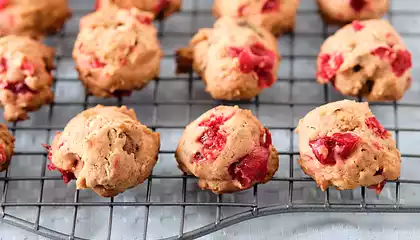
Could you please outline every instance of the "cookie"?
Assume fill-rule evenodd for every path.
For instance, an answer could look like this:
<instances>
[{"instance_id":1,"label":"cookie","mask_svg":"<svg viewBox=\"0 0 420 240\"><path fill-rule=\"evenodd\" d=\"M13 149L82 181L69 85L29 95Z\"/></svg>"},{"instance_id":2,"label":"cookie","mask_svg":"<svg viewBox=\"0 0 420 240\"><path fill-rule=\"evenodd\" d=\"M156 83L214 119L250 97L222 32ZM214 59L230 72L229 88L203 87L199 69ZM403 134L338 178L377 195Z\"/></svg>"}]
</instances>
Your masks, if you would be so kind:
<instances>
[{"instance_id":1,"label":"cookie","mask_svg":"<svg viewBox=\"0 0 420 240\"><path fill-rule=\"evenodd\" d=\"M51 103L54 98L51 88L53 82L53 78L51 72L55 67L53 62L55 54L55 50L27 37L10 35L5 37L0 37L0 100L1 104L4 108L4 117L6 121L15 121L24 120L28 118L27 112L39 109L42 105Z\"/></svg>"},{"instance_id":2,"label":"cookie","mask_svg":"<svg viewBox=\"0 0 420 240\"><path fill-rule=\"evenodd\" d=\"M343 94L349 96L357 96L365 98L370 101L374 101L397 100L402 98L405 92L411 86L411 79L412 57L399 35L386 20L368 20L364 21L355 21L350 24L343 27L325 41L322 46L317 61L317 81L322 84L326 84L330 81L336 89Z\"/></svg>"},{"instance_id":3,"label":"cookie","mask_svg":"<svg viewBox=\"0 0 420 240\"><path fill-rule=\"evenodd\" d=\"M229 100L247 100L254 97L263 91L263 89L270 87L276 82L277 71L280 58L278 51L276 38L266 30L244 20L240 20L229 17L222 17L215 23L213 28L200 29L190 42L189 47L180 49L176 53L178 73L187 72L193 68L197 74L201 76L206 85L206 90L214 99Z\"/></svg>"},{"instance_id":4,"label":"cookie","mask_svg":"<svg viewBox=\"0 0 420 240\"><path fill-rule=\"evenodd\" d=\"M14 145L15 139L13 135L9 132L7 126L3 124L0 123L0 172L6 170L9 164L9 163L14 151Z\"/></svg>"},{"instance_id":5,"label":"cookie","mask_svg":"<svg viewBox=\"0 0 420 240\"><path fill-rule=\"evenodd\" d=\"M324 105L313 110L300 120L296 130L299 136L299 144L300 158L298 162L304 172L315 180L318 186L324 191L331 185L340 190L349 190L361 186L373 188L379 194L387 180L395 180L400 176L401 156L391 135L379 122L371 112L367 103L359 103L348 100L344 100Z\"/></svg>"},{"instance_id":6,"label":"cookie","mask_svg":"<svg viewBox=\"0 0 420 240\"><path fill-rule=\"evenodd\" d=\"M247 189L258 183L264 183L270 180L278 169L279 160L277 152L272 144L270 133L249 110L243 110L237 107L219 106L208 111L187 126L179 142L175 155L176 159L181 170L189 174L195 175L198 179L198 184L201 189L208 189L218 194L223 193L228 193Z\"/></svg>"},{"instance_id":7,"label":"cookie","mask_svg":"<svg viewBox=\"0 0 420 240\"><path fill-rule=\"evenodd\" d=\"M376 19L380 18L388 11L389 5L389 0L342 0L338 1L334 0L317 0L318 5L321 15L325 22L333 24L344 24L352 22L354 20L361 20Z\"/></svg>"},{"instance_id":8,"label":"cookie","mask_svg":"<svg viewBox=\"0 0 420 240\"><path fill-rule=\"evenodd\" d=\"M139 122L134 111L125 107L104 107L99 105L82 112L75 117L68 123L63 132L58 132L53 141L51 147L47 147L49 151L48 157L50 161L48 168L52 170L56 169L61 172L66 183L75 178L77 189L86 189L90 188L99 195L105 197L112 197L145 181L149 176L157 160L160 143L159 133L155 133Z\"/></svg>"},{"instance_id":9,"label":"cookie","mask_svg":"<svg viewBox=\"0 0 420 240\"><path fill-rule=\"evenodd\" d=\"M152 24L153 15L149 13L140 11L134 8L128 9L119 9L110 7L90 14L82 18L80 24L81 29L74 46L73 52L73 56L80 79L91 94L100 97L114 97L130 95L133 90L142 88L159 74L160 64L160 60L162 55L156 29Z\"/></svg>"},{"instance_id":10,"label":"cookie","mask_svg":"<svg viewBox=\"0 0 420 240\"><path fill-rule=\"evenodd\" d=\"M228 16L238 18L243 18L256 25L261 26L277 36L283 33L292 31L294 29L297 10L299 4L299 0L228 0L230 1L222 0L215 0L213 7L213 15L219 18L219 17Z\"/></svg>"},{"instance_id":11,"label":"cookie","mask_svg":"<svg viewBox=\"0 0 420 240\"><path fill-rule=\"evenodd\" d=\"M66 20L71 17L71 11L68 5L68 0L2 0L0 3L0 36L9 35L22 35L37 38L41 37L45 35L54 33L60 30L64 25Z\"/></svg>"},{"instance_id":12,"label":"cookie","mask_svg":"<svg viewBox=\"0 0 420 240\"><path fill-rule=\"evenodd\" d=\"M128 9L134 7L144 11L147 11L153 13L156 19L163 19L180 10L182 4L182 0L96 0L95 9L100 9L108 7L113 5L122 8L126 8Z\"/></svg>"}]
</instances>

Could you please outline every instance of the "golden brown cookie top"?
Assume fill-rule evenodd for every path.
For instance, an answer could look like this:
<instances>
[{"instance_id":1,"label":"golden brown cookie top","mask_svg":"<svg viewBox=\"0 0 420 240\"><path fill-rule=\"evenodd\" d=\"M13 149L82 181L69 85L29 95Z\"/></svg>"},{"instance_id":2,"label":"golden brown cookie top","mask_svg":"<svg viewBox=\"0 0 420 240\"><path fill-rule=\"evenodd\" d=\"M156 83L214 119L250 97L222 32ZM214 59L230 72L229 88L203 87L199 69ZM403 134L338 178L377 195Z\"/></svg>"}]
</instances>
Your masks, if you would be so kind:
<instances>
[{"instance_id":1,"label":"golden brown cookie top","mask_svg":"<svg viewBox=\"0 0 420 240\"><path fill-rule=\"evenodd\" d=\"M219 106L208 111L187 126L180 140L176 153L176 157L182 170L192 173L203 181L207 181L214 184L206 183L206 188L210 189L215 192L225 192L246 189L259 182L264 182L271 178L278 166L278 158L277 153L272 144L270 134L250 111L241 109L237 107Z\"/></svg>"},{"instance_id":2,"label":"golden brown cookie top","mask_svg":"<svg viewBox=\"0 0 420 240\"><path fill-rule=\"evenodd\" d=\"M411 72L412 64L411 55L399 35L387 20L367 20L365 21L356 21L343 27L325 41L321 47L321 51L318 57L318 62L317 81L321 83L326 83L331 81L337 89L345 95L349 95L365 97L369 100L396 100L402 97L404 93L409 87L411 83Z\"/></svg>"},{"instance_id":3,"label":"golden brown cookie top","mask_svg":"<svg viewBox=\"0 0 420 240\"><path fill-rule=\"evenodd\" d=\"M182 0L96 0L96 4L95 9L101 9L109 7L116 6L120 8L126 8L128 9L134 7L144 11L152 12L158 19L167 17L181 8Z\"/></svg>"},{"instance_id":4,"label":"golden brown cookie top","mask_svg":"<svg viewBox=\"0 0 420 240\"><path fill-rule=\"evenodd\" d=\"M7 126L3 124L0 123L0 172L6 169L8 165L14 151L14 145L15 139L13 135L9 132Z\"/></svg>"},{"instance_id":5,"label":"golden brown cookie top","mask_svg":"<svg viewBox=\"0 0 420 240\"><path fill-rule=\"evenodd\" d=\"M88 88L91 93L101 97L107 97L117 95L115 92L129 92L135 89L141 88L159 73L160 60L162 55L156 29L152 24L153 14L141 11L135 8L127 9L105 8L90 14L81 19L80 25L81 30L76 41L73 51L73 55L80 78Z\"/></svg>"},{"instance_id":6,"label":"golden brown cookie top","mask_svg":"<svg viewBox=\"0 0 420 240\"><path fill-rule=\"evenodd\" d=\"M35 37L41 37L49 33L53 33L59 30L63 26L65 21L71 16L71 11L68 5L68 1L66 0L3 0L0 5L0 35L5 35L14 34Z\"/></svg>"},{"instance_id":7,"label":"golden brown cookie top","mask_svg":"<svg viewBox=\"0 0 420 240\"><path fill-rule=\"evenodd\" d=\"M147 178L156 162L160 143L159 134L152 131L137 121L134 111L125 107L104 107L99 105L82 112L75 117L68 123L63 132L57 134L51 146L51 161L53 165L61 171L73 173L77 180L77 187L82 189L87 188L91 188L100 195L105 196L114 196L128 188L133 187L142 182Z\"/></svg>"},{"instance_id":8,"label":"golden brown cookie top","mask_svg":"<svg viewBox=\"0 0 420 240\"><path fill-rule=\"evenodd\" d=\"M4 116L6 121L13 121L24 120L28 118L27 111L35 110L44 104L51 102L54 97L50 88L53 82L53 78L50 72L55 68L53 61L55 54L55 50L27 37L23 37L10 35L5 37L0 37L0 103L5 107Z\"/></svg>"},{"instance_id":9,"label":"golden brown cookie top","mask_svg":"<svg viewBox=\"0 0 420 240\"><path fill-rule=\"evenodd\" d=\"M349 0L345 1L325 0L317 0L320 10L326 19L332 22L339 22L343 23L350 22L354 20L358 20L375 19L382 17L387 11L389 7L389 0Z\"/></svg>"},{"instance_id":10,"label":"golden brown cookie top","mask_svg":"<svg viewBox=\"0 0 420 240\"><path fill-rule=\"evenodd\" d=\"M324 190L331 184L340 189L353 189L358 186L366 186L377 185L387 180L393 180L399 177L401 160L391 133L384 128L375 117L370 110L367 103L358 103L354 101L344 100L324 105L313 110L300 120L296 130L299 135L300 164L305 172L316 180L319 186Z\"/></svg>"},{"instance_id":11,"label":"golden brown cookie top","mask_svg":"<svg viewBox=\"0 0 420 240\"><path fill-rule=\"evenodd\" d=\"M206 82L207 86L206 90L210 92L214 98L221 99L249 99L255 96L265 88L271 86L276 81L277 69L280 59L278 51L276 39L266 30L250 23L245 20L240 20L229 17L222 17L215 23L213 28L201 29L193 38L190 43L190 46L193 50L193 61L194 70L198 72Z\"/></svg>"}]
</instances>

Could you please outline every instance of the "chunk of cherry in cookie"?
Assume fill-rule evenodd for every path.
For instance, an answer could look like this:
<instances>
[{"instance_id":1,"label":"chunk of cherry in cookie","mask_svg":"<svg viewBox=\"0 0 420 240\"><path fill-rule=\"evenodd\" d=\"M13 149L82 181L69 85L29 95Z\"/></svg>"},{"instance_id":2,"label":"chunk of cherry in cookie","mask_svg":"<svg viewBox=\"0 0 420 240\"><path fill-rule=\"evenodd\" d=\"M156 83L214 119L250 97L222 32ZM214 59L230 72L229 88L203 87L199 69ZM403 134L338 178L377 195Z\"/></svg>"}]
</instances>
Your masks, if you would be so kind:
<instances>
[{"instance_id":1,"label":"chunk of cherry in cookie","mask_svg":"<svg viewBox=\"0 0 420 240\"><path fill-rule=\"evenodd\" d=\"M367 5L369 3L365 0L350 0L349 3L351 7L354 11L358 12L362 11Z\"/></svg>"},{"instance_id":2,"label":"chunk of cherry in cookie","mask_svg":"<svg viewBox=\"0 0 420 240\"><path fill-rule=\"evenodd\" d=\"M229 173L233 179L239 181L244 188L248 188L252 186L255 182L263 182L268 170L267 166L270 155L270 151L269 148L272 144L271 134L268 129L264 129L261 139L260 146L254 148L251 152L240 159L236 162L230 165L228 169Z\"/></svg>"},{"instance_id":3,"label":"chunk of cherry in cookie","mask_svg":"<svg viewBox=\"0 0 420 240\"><path fill-rule=\"evenodd\" d=\"M317 76L325 82L332 81L337 71L340 67L343 64L344 60L342 53L338 52L335 52L331 53L326 53L322 54L318 57L318 61L319 69L317 73Z\"/></svg>"},{"instance_id":4,"label":"chunk of cherry in cookie","mask_svg":"<svg viewBox=\"0 0 420 240\"><path fill-rule=\"evenodd\" d=\"M238 58L239 62L239 67L240 71L247 74L252 72L256 74L258 78L259 87L264 88L269 87L273 85L275 81L274 76L272 72L275 62L276 54L272 51L265 48L263 44L257 42L245 47L228 47L228 55L234 58Z\"/></svg>"},{"instance_id":5,"label":"chunk of cherry in cookie","mask_svg":"<svg viewBox=\"0 0 420 240\"><path fill-rule=\"evenodd\" d=\"M355 20L352 22L352 25L353 29L357 32L363 30L365 27L365 25L360 22L361 21Z\"/></svg>"},{"instance_id":6,"label":"chunk of cherry in cookie","mask_svg":"<svg viewBox=\"0 0 420 240\"><path fill-rule=\"evenodd\" d=\"M373 131L375 135L383 139L385 139L389 137L390 135L388 131L384 128L376 118L377 117L370 117L366 119L365 123L368 128Z\"/></svg>"},{"instance_id":7,"label":"chunk of cherry in cookie","mask_svg":"<svg viewBox=\"0 0 420 240\"><path fill-rule=\"evenodd\" d=\"M51 146L47 144L43 144L42 146L46 149L48 153L47 156L49 163L47 164L47 168L49 171L53 171L58 170L60 173L65 184L69 183L71 180L76 179L74 174L72 173L74 172L67 171L63 169L58 168L54 165L52 161L52 157ZM61 132L57 132L57 135L61 134L59 133Z\"/></svg>"},{"instance_id":8,"label":"chunk of cherry in cookie","mask_svg":"<svg viewBox=\"0 0 420 240\"><path fill-rule=\"evenodd\" d=\"M361 186L373 188L379 193L386 181L395 180L400 176L401 156L391 135L379 122L371 112L366 102L362 103L346 100L326 104L311 111L300 120L296 130L299 135L299 146L300 158L298 162L304 172L315 180L318 186L324 191L331 185L340 190L351 190Z\"/></svg>"},{"instance_id":9,"label":"chunk of cherry in cookie","mask_svg":"<svg viewBox=\"0 0 420 240\"><path fill-rule=\"evenodd\" d=\"M389 62L392 68L393 73L398 77L401 77L406 71L412 67L412 59L411 54L409 51L405 50L398 50L396 51L390 47L384 47L382 46L375 49L371 52L374 55L378 57L382 60Z\"/></svg>"},{"instance_id":10,"label":"chunk of cherry in cookie","mask_svg":"<svg viewBox=\"0 0 420 240\"><path fill-rule=\"evenodd\" d=\"M204 127L205 129L201 136L196 141L202 144L202 148L200 152L195 153L194 157L194 161L198 162L206 160L211 161L215 160L223 149L226 143L227 134L220 129L221 126L232 117L234 113L230 114L232 115L227 116L221 115L217 115L213 114L209 119L204 121L199 124L200 127Z\"/></svg>"},{"instance_id":11,"label":"chunk of cherry in cookie","mask_svg":"<svg viewBox=\"0 0 420 240\"><path fill-rule=\"evenodd\" d=\"M324 136L310 141L309 144L316 158L321 164L328 165L335 165L338 160L346 161L347 157L351 155L359 141L359 137L352 133L335 133L331 136Z\"/></svg>"}]
</instances>

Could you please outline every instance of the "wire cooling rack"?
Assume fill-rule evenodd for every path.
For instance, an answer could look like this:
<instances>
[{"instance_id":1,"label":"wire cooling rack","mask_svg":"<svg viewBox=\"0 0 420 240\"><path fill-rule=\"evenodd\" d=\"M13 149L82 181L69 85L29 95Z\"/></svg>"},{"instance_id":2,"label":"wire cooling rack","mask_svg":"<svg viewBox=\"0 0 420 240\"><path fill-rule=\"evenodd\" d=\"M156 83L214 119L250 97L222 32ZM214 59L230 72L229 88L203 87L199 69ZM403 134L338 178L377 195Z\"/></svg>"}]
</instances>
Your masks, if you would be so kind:
<instances>
[{"instance_id":1,"label":"wire cooling rack","mask_svg":"<svg viewBox=\"0 0 420 240\"><path fill-rule=\"evenodd\" d=\"M132 96L119 99L99 99L86 95L73 68L71 52L78 30L78 19L92 10L93 1L69 0L73 10L73 17L61 33L47 39L47 43L57 48L55 93L56 99L54 103L31 114L30 120L8 125L16 138L15 155L8 170L0 174L0 213L1 221L51 239L194 239L249 219L275 214L298 212L317 212L420 213L420 178L417 173L420 151L415 143L420 141L420 86L415 79L419 69L414 66L414 83L402 101L390 103L373 103L371 107L381 122L393 133L403 158L401 179L389 182L378 198L372 190L361 188L351 191L340 191L330 189L324 193L317 188L312 180L304 175L297 164L297 143L294 128L299 118L314 107L343 98L329 87L317 85L314 79L315 60L320 44L335 28L325 26L319 18L314 1L301 1L295 32L280 39L279 44L283 59L276 84L251 101L241 102L228 102L214 101L205 93L203 83L194 73L178 76L174 75L174 50L185 45L198 28L209 27L215 22L210 12L212 1L202 0L184 0L183 11L157 24L162 45L165 51L160 78ZM56 172L50 172L46 169L47 159L41 143L50 143L56 131L63 129L68 120L84 109L98 103L109 105L127 105L135 109L140 120L161 134L162 144L158 163L148 181L114 198L100 198L90 191L76 191L73 183L65 185ZM173 155L178 140L185 125L207 110L219 104L237 105L251 109L272 132L274 143L280 154L280 169L270 182L239 193L219 195L197 189L195 178L183 175L177 168ZM413 0L392 1L392 10L387 16L402 35L416 59L418 53L416 46L420 32L410 27L420 20L420 11Z\"/></svg>"}]
</instances>

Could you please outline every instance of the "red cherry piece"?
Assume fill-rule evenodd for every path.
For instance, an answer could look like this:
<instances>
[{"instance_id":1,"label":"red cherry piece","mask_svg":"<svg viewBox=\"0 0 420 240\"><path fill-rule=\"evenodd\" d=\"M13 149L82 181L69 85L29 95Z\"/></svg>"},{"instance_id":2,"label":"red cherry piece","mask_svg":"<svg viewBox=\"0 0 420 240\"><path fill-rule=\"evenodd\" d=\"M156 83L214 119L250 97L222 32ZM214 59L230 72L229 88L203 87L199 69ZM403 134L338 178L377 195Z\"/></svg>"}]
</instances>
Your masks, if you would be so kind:
<instances>
[{"instance_id":1,"label":"red cherry piece","mask_svg":"<svg viewBox=\"0 0 420 240\"><path fill-rule=\"evenodd\" d=\"M31 89L28 85L23 82L12 83L10 82L0 83L0 88L9 90L10 91L11 91L15 94L27 94L25 93L37 94L38 92L38 91Z\"/></svg>"},{"instance_id":2,"label":"red cherry piece","mask_svg":"<svg viewBox=\"0 0 420 240\"><path fill-rule=\"evenodd\" d=\"M383 181L377 185L373 185L368 187L370 189L376 190L376 194L379 195L383 189L386 183L386 181Z\"/></svg>"},{"instance_id":3,"label":"red cherry piece","mask_svg":"<svg viewBox=\"0 0 420 240\"><path fill-rule=\"evenodd\" d=\"M360 12L367 4L366 0L350 0L350 5L353 10L357 12Z\"/></svg>"},{"instance_id":4,"label":"red cherry piece","mask_svg":"<svg viewBox=\"0 0 420 240\"><path fill-rule=\"evenodd\" d=\"M267 128L264 128L264 132L262 133L260 143L261 141L261 146L268 149L272 144L272 138L271 134Z\"/></svg>"},{"instance_id":5,"label":"red cherry piece","mask_svg":"<svg viewBox=\"0 0 420 240\"><path fill-rule=\"evenodd\" d=\"M223 149L226 143L226 134L222 131L220 131L220 127L228 120L234 115L229 116L219 115L220 116L212 115L209 119L204 121L198 125L202 127L205 127L205 129L201 136L196 140L203 145L202 151L195 154L193 159L197 162L204 160L215 160L220 153Z\"/></svg>"},{"instance_id":6,"label":"red cherry piece","mask_svg":"<svg viewBox=\"0 0 420 240\"><path fill-rule=\"evenodd\" d=\"M321 54L318 58L319 65L317 73L317 77L321 78L328 81L331 81L342 64L343 64L344 60L342 54L338 52L333 52L335 53L327 54Z\"/></svg>"},{"instance_id":7,"label":"red cherry piece","mask_svg":"<svg viewBox=\"0 0 420 240\"><path fill-rule=\"evenodd\" d=\"M74 174L72 172L57 168L53 163L52 161L52 157L51 146L46 144L42 144L42 145L48 152L47 159L48 157L49 162L47 166L47 169L50 171L57 170L61 173L62 177L63 180L65 184L69 183L72 179L76 179ZM60 133L58 132L57 132L58 134Z\"/></svg>"},{"instance_id":8,"label":"red cherry piece","mask_svg":"<svg viewBox=\"0 0 420 240\"><path fill-rule=\"evenodd\" d=\"M229 166L228 170L232 178L239 181L244 188L248 188L252 186L253 183L263 181L268 171L267 167L268 159L270 153L267 148L261 147L257 147L250 153Z\"/></svg>"},{"instance_id":9,"label":"red cherry piece","mask_svg":"<svg viewBox=\"0 0 420 240\"><path fill-rule=\"evenodd\" d=\"M2 164L6 162L7 160L7 158L5 150L3 146L1 144L0 147L0 164Z\"/></svg>"},{"instance_id":10,"label":"red cherry piece","mask_svg":"<svg viewBox=\"0 0 420 240\"><path fill-rule=\"evenodd\" d=\"M384 47L382 46L375 49L371 52L373 55L377 56L381 59L387 61L392 62L395 60L396 56L396 55L392 49L393 48L388 47Z\"/></svg>"},{"instance_id":11,"label":"red cherry piece","mask_svg":"<svg viewBox=\"0 0 420 240\"><path fill-rule=\"evenodd\" d=\"M153 9L154 12L158 15L163 12L163 11L169 7L171 1L169 0L158 0L156 4Z\"/></svg>"},{"instance_id":12,"label":"red cherry piece","mask_svg":"<svg viewBox=\"0 0 420 240\"><path fill-rule=\"evenodd\" d=\"M364 28L366 27L359 21L356 20L352 22L352 26L356 32L360 31Z\"/></svg>"},{"instance_id":13,"label":"red cherry piece","mask_svg":"<svg viewBox=\"0 0 420 240\"><path fill-rule=\"evenodd\" d=\"M9 0L0 0L0 10L6 7L9 2Z\"/></svg>"},{"instance_id":14,"label":"red cherry piece","mask_svg":"<svg viewBox=\"0 0 420 240\"><path fill-rule=\"evenodd\" d=\"M101 5L101 0L96 0L95 2L94 9L96 10L100 9L102 4Z\"/></svg>"},{"instance_id":15,"label":"red cherry piece","mask_svg":"<svg viewBox=\"0 0 420 240\"><path fill-rule=\"evenodd\" d=\"M27 60L25 59L24 59L21 65L21 69L27 73L27 75L32 76L35 74L35 68L34 64L33 64Z\"/></svg>"},{"instance_id":16,"label":"red cherry piece","mask_svg":"<svg viewBox=\"0 0 420 240\"><path fill-rule=\"evenodd\" d=\"M279 6L279 4L277 0L267 0L264 4L261 11L263 13L267 13L272 12L278 10Z\"/></svg>"},{"instance_id":17,"label":"red cherry piece","mask_svg":"<svg viewBox=\"0 0 420 240\"><path fill-rule=\"evenodd\" d=\"M7 71L7 59L3 57L0 59L0 73L3 73Z\"/></svg>"},{"instance_id":18,"label":"red cherry piece","mask_svg":"<svg viewBox=\"0 0 420 240\"><path fill-rule=\"evenodd\" d=\"M94 68L102 68L106 66L106 65L107 64L103 63L96 58L91 62L91 67Z\"/></svg>"},{"instance_id":19,"label":"red cherry piece","mask_svg":"<svg viewBox=\"0 0 420 240\"><path fill-rule=\"evenodd\" d=\"M274 52L265 48L263 44L257 42L249 46L242 48L234 47L230 47L227 49L228 55L234 58L237 57L239 58L239 67L241 72L246 73L254 72L257 74L259 82L259 88L265 88L270 87L276 81L272 73L274 66L276 56Z\"/></svg>"},{"instance_id":20,"label":"red cherry piece","mask_svg":"<svg viewBox=\"0 0 420 240\"><path fill-rule=\"evenodd\" d=\"M152 23L152 19L150 17L142 15L137 15L135 16L137 20L141 23L146 25L150 25Z\"/></svg>"},{"instance_id":21,"label":"red cherry piece","mask_svg":"<svg viewBox=\"0 0 420 240\"><path fill-rule=\"evenodd\" d=\"M375 135L383 139L385 139L389 137L388 135L388 131L383 127L375 117L370 117L365 120L365 123L369 129L373 131Z\"/></svg>"},{"instance_id":22,"label":"red cherry piece","mask_svg":"<svg viewBox=\"0 0 420 240\"><path fill-rule=\"evenodd\" d=\"M244 4L242 5L238 8L237 13L238 17L243 17L246 10L248 6Z\"/></svg>"},{"instance_id":23,"label":"red cherry piece","mask_svg":"<svg viewBox=\"0 0 420 240\"><path fill-rule=\"evenodd\" d=\"M337 158L342 160L346 160L351 154L355 148L360 138L356 135L351 133L335 133L331 136L325 136L309 142L309 144L315 156L320 163L326 165L335 165Z\"/></svg>"},{"instance_id":24,"label":"red cherry piece","mask_svg":"<svg viewBox=\"0 0 420 240\"><path fill-rule=\"evenodd\" d=\"M392 63L391 65L394 73L397 77L401 77L405 72L408 69L412 67L412 60L410 52L406 50L398 50L397 55L396 53L396 58Z\"/></svg>"}]
</instances>

